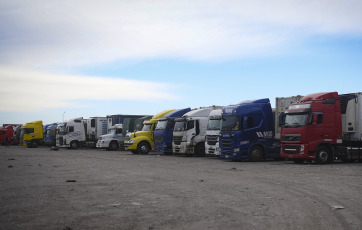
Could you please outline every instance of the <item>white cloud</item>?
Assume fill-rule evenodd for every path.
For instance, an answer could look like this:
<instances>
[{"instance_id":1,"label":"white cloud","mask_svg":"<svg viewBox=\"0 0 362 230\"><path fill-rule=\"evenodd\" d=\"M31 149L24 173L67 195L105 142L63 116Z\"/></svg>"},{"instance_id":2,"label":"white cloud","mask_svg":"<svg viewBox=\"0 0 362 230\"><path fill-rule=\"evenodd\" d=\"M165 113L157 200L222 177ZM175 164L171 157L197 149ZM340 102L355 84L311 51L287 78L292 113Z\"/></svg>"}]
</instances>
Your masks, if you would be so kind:
<instances>
[{"instance_id":1,"label":"white cloud","mask_svg":"<svg viewBox=\"0 0 362 230\"><path fill-rule=\"evenodd\" d=\"M84 107L88 100L124 100L147 101L152 102L152 100L171 100L177 97L169 92L176 87L170 84L114 78L94 77L67 75L60 75L31 71L25 71L8 68L0 66L1 85L0 92L0 111L13 112L29 112L52 108L61 108ZM83 100L83 103L78 102Z\"/></svg>"},{"instance_id":2,"label":"white cloud","mask_svg":"<svg viewBox=\"0 0 362 230\"><path fill-rule=\"evenodd\" d=\"M202 0L198 1L174 1L164 0L146 1L142 0L126 1L107 0L79 1L72 0L54 1L9 1L0 2L0 63L10 65L42 68L86 65L124 59L139 59L159 57L169 57L191 59L214 59L240 57L254 55L264 55L269 52L274 52L302 37L307 37L317 34L342 34L360 35L362 31L362 2L355 0L323 0L315 1L309 0L241 1Z\"/></svg>"}]
</instances>

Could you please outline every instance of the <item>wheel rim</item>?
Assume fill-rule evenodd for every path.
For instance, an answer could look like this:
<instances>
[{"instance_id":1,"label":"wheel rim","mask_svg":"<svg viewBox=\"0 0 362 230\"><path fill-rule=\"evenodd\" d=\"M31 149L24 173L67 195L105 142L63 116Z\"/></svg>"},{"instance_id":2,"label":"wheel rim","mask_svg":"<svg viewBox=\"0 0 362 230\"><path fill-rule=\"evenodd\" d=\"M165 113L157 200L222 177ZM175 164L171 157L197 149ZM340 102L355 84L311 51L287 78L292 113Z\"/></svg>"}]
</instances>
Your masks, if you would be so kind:
<instances>
[{"instance_id":1,"label":"wheel rim","mask_svg":"<svg viewBox=\"0 0 362 230\"><path fill-rule=\"evenodd\" d=\"M146 145L142 145L140 149L143 154L147 153L148 151L148 146Z\"/></svg>"},{"instance_id":2,"label":"wheel rim","mask_svg":"<svg viewBox=\"0 0 362 230\"><path fill-rule=\"evenodd\" d=\"M327 161L328 157L328 153L326 151L322 150L319 154L319 159L323 161L323 162Z\"/></svg>"}]
</instances>

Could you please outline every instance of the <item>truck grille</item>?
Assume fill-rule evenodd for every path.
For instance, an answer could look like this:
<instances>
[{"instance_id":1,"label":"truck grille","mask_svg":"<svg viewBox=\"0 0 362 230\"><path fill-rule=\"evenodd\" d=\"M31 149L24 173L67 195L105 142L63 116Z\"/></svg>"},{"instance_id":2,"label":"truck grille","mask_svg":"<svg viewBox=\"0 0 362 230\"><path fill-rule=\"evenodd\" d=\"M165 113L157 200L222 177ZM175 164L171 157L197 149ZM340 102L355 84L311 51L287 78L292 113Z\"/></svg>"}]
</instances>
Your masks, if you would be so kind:
<instances>
[{"instance_id":1,"label":"truck grille","mask_svg":"<svg viewBox=\"0 0 362 230\"><path fill-rule=\"evenodd\" d=\"M222 153L226 155L231 155L232 153L232 138L230 137L222 137L220 143L219 143L222 150Z\"/></svg>"},{"instance_id":2,"label":"truck grille","mask_svg":"<svg viewBox=\"0 0 362 230\"><path fill-rule=\"evenodd\" d=\"M216 144L218 140L218 136L216 135L210 135L206 136L206 138L207 144L212 145L216 145Z\"/></svg>"},{"instance_id":3,"label":"truck grille","mask_svg":"<svg viewBox=\"0 0 362 230\"><path fill-rule=\"evenodd\" d=\"M291 134L293 135L287 134L283 135L282 136L282 141L285 142L299 142L301 138L301 135L297 135Z\"/></svg>"},{"instance_id":4,"label":"truck grille","mask_svg":"<svg viewBox=\"0 0 362 230\"><path fill-rule=\"evenodd\" d=\"M300 146L288 145L283 145L282 148L283 153L288 154L298 154L300 150Z\"/></svg>"},{"instance_id":5,"label":"truck grille","mask_svg":"<svg viewBox=\"0 0 362 230\"><path fill-rule=\"evenodd\" d=\"M174 136L173 139L174 144L179 145L180 145L182 140L182 136Z\"/></svg>"}]
</instances>

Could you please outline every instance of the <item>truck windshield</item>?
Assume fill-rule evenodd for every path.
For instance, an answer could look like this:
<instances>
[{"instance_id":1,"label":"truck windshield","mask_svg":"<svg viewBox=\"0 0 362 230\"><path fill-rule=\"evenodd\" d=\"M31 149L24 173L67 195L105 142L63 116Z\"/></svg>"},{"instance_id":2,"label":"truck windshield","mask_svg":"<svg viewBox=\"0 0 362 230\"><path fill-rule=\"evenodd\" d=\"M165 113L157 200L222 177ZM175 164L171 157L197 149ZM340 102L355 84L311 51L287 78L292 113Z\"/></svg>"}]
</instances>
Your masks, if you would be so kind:
<instances>
[{"instance_id":1,"label":"truck windshield","mask_svg":"<svg viewBox=\"0 0 362 230\"><path fill-rule=\"evenodd\" d=\"M307 123L309 114L308 113L306 114L287 114L285 118L285 122L284 127L298 127L305 126Z\"/></svg>"},{"instance_id":2,"label":"truck windshield","mask_svg":"<svg viewBox=\"0 0 362 230\"><path fill-rule=\"evenodd\" d=\"M221 120L222 119L212 119L208 121L207 131L208 130L220 130Z\"/></svg>"},{"instance_id":3,"label":"truck windshield","mask_svg":"<svg viewBox=\"0 0 362 230\"><path fill-rule=\"evenodd\" d=\"M150 131L152 127L152 124L145 124L142 129L142 131Z\"/></svg>"},{"instance_id":4,"label":"truck windshield","mask_svg":"<svg viewBox=\"0 0 362 230\"><path fill-rule=\"evenodd\" d=\"M180 121L176 122L174 127L174 131L184 131L186 127L186 122L184 121Z\"/></svg>"},{"instance_id":5,"label":"truck windshield","mask_svg":"<svg viewBox=\"0 0 362 230\"><path fill-rule=\"evenodd\" d=\"M225 116L227 117L223 117L221 123L221 130L224 131L232 131L239 130L239 116Z\"/></svg>"},{"instance_id":6,"label":"truck windshield","mask_svg":"<svg viewBox=\"0 0 362 230\"><path fill-rule=\"evenodd\" d=\"M115 133L116 130L113 128L114 129L109 129L108 134L115 135L116 131Z\"/></svg>"},{"instance_id":7,"label":"truck windshield","mask_svg":"<svg viewBox=\"0 0 362 230\"><path fill-rule=\"evenodd\" d=\"M164 121L158 121L156 126L155 130L162 130L166 129L168 121L166 120L162 120Z\"/></svg>"},{"instance_id":8,"label":"truck windshield","mask_svg":"<svg viewBox=\"0 0 362 230\"><path fill-rule=\"evenodd\" d=\"M27 134L34 133L34 128L25 128L21 129L21 135Z\"/></svg>"}]
</instances>

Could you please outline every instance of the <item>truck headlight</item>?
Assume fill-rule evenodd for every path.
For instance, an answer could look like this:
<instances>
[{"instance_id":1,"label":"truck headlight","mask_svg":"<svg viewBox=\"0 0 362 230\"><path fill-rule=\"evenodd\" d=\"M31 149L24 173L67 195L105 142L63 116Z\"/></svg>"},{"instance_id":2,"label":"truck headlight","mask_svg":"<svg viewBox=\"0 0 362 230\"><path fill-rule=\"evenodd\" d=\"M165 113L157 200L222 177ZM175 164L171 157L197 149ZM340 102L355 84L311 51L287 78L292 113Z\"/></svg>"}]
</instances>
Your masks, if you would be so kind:
<instances>
[{"instance_id":1,"label":"truck headlight","mask_svg":"<svg viewBox=\"0 0 362 230\"><path fill-rule=\"evenodd\" d=\"M304 154L304 151L305 147L303 143L300 148L300 154Z\"/></svg>"},{"instance_id":2,"label":"truck headlight","mask_svg":"<svg viewBox=\"0 0 362 230\"><path fill-rule=\"evenodd\" d=\"M234 148L233 152L235 153L236 152L240 152L240 148Z\"/></svg>"},{"instance_id":3,"label":"truck headlight","mask_svg":"<svg viewBox=\"0 0 362 230\"><path fill-rule=\"evenodd\" d=\"M133 139L128 141L127 140L128 144L132 144L136 141Z\"/></svg>"}]
</instances>

